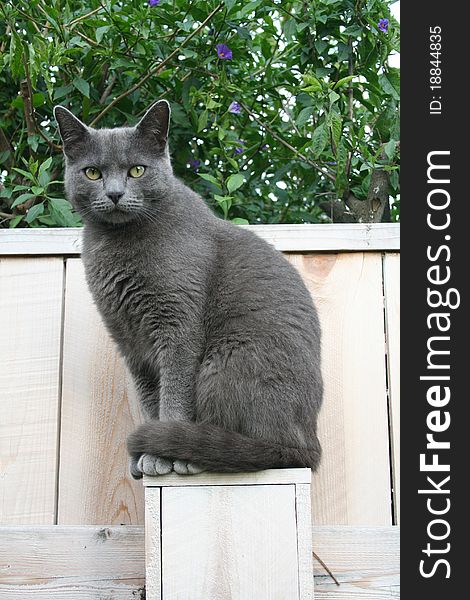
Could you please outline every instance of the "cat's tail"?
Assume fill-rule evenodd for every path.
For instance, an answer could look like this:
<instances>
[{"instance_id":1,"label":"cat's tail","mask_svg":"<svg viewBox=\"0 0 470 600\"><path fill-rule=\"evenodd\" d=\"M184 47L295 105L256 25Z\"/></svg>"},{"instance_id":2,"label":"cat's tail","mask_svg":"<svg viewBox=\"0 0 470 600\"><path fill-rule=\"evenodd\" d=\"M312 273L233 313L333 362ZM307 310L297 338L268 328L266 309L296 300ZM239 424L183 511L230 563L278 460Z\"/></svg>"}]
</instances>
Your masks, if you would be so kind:
<instances>
[{"instance_id":1,"label":"cat's tail","mask_svg":"<svg viewBox=\"0 0 470 600\"><path fill-rule=\"evenodd\" d=\"M153 421L142 425L128 437L128 450L131 456L137 458L143 453L174 459L187 460L197 464L208 471L221 472L231 472L254 471L272 468L301 467L308 467L315 471L320 461L321 453L320 445L315 435L310 448L297 448L281 446L266 440L253 438L212 425L192 422L181 422L173 421L167 422Z\"/></svg>"}]
</instances>

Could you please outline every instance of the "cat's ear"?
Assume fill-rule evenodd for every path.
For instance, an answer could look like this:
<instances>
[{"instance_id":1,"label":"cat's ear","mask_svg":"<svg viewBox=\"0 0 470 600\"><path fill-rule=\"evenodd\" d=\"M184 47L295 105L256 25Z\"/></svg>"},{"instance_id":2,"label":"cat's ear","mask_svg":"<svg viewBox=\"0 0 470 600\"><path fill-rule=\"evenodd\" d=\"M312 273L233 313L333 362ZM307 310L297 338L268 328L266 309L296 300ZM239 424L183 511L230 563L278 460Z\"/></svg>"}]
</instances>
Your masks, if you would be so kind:
<instances>
[{"instance_id":1,"label":"cat's ear","mask_svg":"<svg viewBox=\"0 0 470 600\"><path fill-rule=\"evenodd\" d=\"M89 133L88 127L72 114L69 110L62 106L54 106L54 116L58 124L60 135L63 141L64 153L68 156L72 158L79 153L82 146L88 141Z\"/></svg>"},{"instance_id":2,"label":"cat's ear","mask_svg":"<svg viewBox=\"0 0 470 600\"><path fill-rule=\"evenodd\" d=\"M170 104L165 100L160 100L151 106L136 126L137 132L152 143L153 145L157 144L157 146L162 152L165 148L168 140L170 117Z\"/></svg>"}]
</instances>

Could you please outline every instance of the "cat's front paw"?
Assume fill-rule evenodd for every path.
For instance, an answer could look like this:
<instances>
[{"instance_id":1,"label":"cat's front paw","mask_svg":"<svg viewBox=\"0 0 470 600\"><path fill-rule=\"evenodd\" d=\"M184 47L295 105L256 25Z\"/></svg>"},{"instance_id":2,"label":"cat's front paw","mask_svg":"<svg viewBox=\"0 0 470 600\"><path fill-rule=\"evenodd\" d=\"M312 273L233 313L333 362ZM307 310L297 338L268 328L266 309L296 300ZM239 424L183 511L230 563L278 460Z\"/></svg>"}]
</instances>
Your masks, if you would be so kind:
<instances>
[{"instance_id":1,"label":"cat's front paw","mask_svg":"<svg viewBox=\"0 0 470 600\"><path fill-rule=\"evenodd\" d=\"M167 459L144 453L140 457L137 463L137 469L142 473L149 476L165 475L171 472L173 468L173 461Z\"/></svg>"},{"instance_id":2,"label":"cat's front paw","mask_svg":"<svg viewBox=\"0 0 470 600\"><path fill-rule=\"evenodd\" d=\"M200 473L204 471L204 469L198 465L189 461L179 460L175 460L173 464L173 470L177 473L181 475L187 475L196 474Z\"/></svg>"},{"instance_id":3,"label":"cat's front paw","mask_svg":"<svg viewBox=\"0 0 470 600\"><path fill-rule=\"evenodd\" d=\"M131 457L129 461L129 472L133 479L142 479L143 474L138 465L139 458L133 457Z\"/></svg>"}]
</instances>

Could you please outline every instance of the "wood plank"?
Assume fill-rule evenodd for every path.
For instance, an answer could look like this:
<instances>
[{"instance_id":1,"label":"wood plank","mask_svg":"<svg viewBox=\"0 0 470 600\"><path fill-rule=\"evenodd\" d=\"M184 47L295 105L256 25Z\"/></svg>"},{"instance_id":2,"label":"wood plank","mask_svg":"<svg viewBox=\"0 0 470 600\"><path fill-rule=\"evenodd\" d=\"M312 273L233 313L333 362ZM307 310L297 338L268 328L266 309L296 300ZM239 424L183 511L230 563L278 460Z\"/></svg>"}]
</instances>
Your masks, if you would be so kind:
<instances>
[{"instance_id":1,"label":"wood plank","mask_svg":"<svg viewBox=\"0 0 470 600\"><path fill-rule=\"evenodd\" d=\"M315 600L354 600L358 599L379 600L388 600L400 598L399 557L400 531L398 527L374 527L370 528L348 527L321 527L313 527L313 549L339 581L340 586L336 585L318 562L314 560L315 590Z\"/></svg>"},{"instance_id":2,"label":"wood plank","mask_svg":"<svg viewBox=\"0 0 470 600\"><path fill-rule=\"evenodd\" d=\"M2 317L2 330L0 338L0 415L0 524L53 524L55 516L60 350L60 346L63 294L63 260L59 258L44 258L12 258L0 260L0 313Z\"/></svg>"},{"instance_id":3,"label":"wood plank","mask_svg":"<svg viewBox=\"0 0 470 600\"><path fill-rule=\"evenodd\" d=\"M325 387L324 404L320 415L319 434L323 449L322 464L313 478L313 520L315 524L370 525L391 525L391 501L385 359L385 351L381 255L377 253L291 255L290 260L299 270L317 303L323 332L322 364Z\"/></svg>"},{"instance_id":4,"label":"wood plank","mask_svg":"<svg viewBox=\"0 0 470 600\"><path fill-rule=\"evenodd\" d=\"M41 527L5 527L0 529L0 598L7 600L49 600L53 598L60 600L102 600L107 597L116 600L134 600L143 599L144 572L144 528L131 526L106 528L94 526L83 527L45 526ZM315 600L388 600L399 598L399 527L376 527L370 528L317 526L312 528L313 548L342 584L337 587L318 562L314 560Z\"/></svg>"},{"instance_id":5,"label":"wood plank","mask_svg":"<svg viewBox=\"0 0 470 600\"><path fill-rule=\"evenodd\" d=\"M295 468L291 469L271 469L262 471L245 473L202 473L188 477L174 473L156 477L144 476L143 481L145 486L155 486L159 487L178 486L185 485L183 486L244 485L271 484L297 484L306 483L310 484L311 478L311 470L307 468Z\"/></svg>"},{"instance_id":6,"label":"wood plank","mask_svg":"<svg viewBox=\"0 0 470 600\"><path fill-rule=\"evenodd\" d=\"M162 489L162 597L166 600L216 598L222 600L245 600L252 597L261 600L281 600L298 598L297 544L295 514L295 485L255 485L254 486L170 487Z\"/></svg>"},{"instance_id":7,"label":"wood plank","mask_svg":"<svg viewBox=\"0 0 470 600\"><path fill-rule=\"evenodd\" d=\"M396 524L400 524L400 256L397 252L384 255L384 275L385 307L388 368L389 402L391 433L392 466L393 486L393 498Z\"/></svg>"},{"instance_id":8,"label":"wood plank","mask_svg":"<svg viewBox=\"0 0 470 600\"><path fill-rule=\"evenodd\" d=\"M162 568L162 540L161 517L161 488L148 487L145 491L145 521L146 525L145 536L145 553L146 593L146 600L162 600L161 594Z\"/></svg>"},{"instance_id":9,"label":"wood plank","mask_svg":"<svg viewBox=\"0 0 470 600\"><path fill-rule=\"evenodd\" d=\"M142 484L132 479L128 473L128 460L126 448L126 437L142 419L130 376L126 372L114 344L110 338L93 303L85 281L83 267L80 259L69 259L67 262L64 335L61 440L58 509L58 523L66 525L103 524L109 525L126 524L143 524L144 501Z\"/></svg>"},{"instance_id":10,"label":"wood plank","mask_svg":"<svg viewBox=\"0 0 470 600\"><path fill-rule=\"evenodd\" d=\"M354 224L246 225L242 227L253 231L282 251L298 252L313 251L371 251L400 250L400 224L394 223ZM78 256L81 248L82 228L51 228L49 229L16 229L0 231L0 255L53 255Z\"/></svg>"},{"instance_id":11,"label":"wood plank","mask_svg":"<svg viewBox=\"0 0 470 600\"><path fill-rule=\"evenodd\" d=\"M0 530L2 541L0 545L0 598L11 600L51 600L77 600L85 598L89 600L102 600L106 598L117 600L136 600L145 598L144 589L144 536L142 527L68 527L40 527L11 528Z\"/></svg>"},{"instance_id":12,"label":"wood plank","mask_svg":"<svg viewBox=\"0 0 470 600\"><path fill-rule=\"evenodd\" d=\"M311 505L311 485L302 483L295 486L296 492L296 514L298 561L299 579L299 597L303 600L313 600L314 596L314 591L312 577L313 562L312 557L312 539L311 532L312 528Z\"/></svg>"}]
</instances>

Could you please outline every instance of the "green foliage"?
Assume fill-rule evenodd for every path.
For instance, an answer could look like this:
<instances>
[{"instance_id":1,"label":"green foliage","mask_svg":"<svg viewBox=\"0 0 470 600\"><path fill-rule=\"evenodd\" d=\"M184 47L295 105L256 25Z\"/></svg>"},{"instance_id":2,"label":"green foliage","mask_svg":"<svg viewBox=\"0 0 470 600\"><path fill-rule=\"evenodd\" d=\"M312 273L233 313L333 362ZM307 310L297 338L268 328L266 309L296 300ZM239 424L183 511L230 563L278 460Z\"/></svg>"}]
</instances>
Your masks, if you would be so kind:
<instances>
[{"instance_id":1,"label":"green foliage","mask_svg":"<svg viewBox=\"0 0 470 600\"><path fill-rule=\"evenodd\" d=\"M389 53L399 50L399 25L390 14L390 0L206 0L163 0L154 7L142 0L31 0L26 4L11 0L0 4L0 159L3 181L0 191L0 212L3 226L76 226L81 222L64 198L60 141L52 115L53 105L63 103L87 123L103 127L134 123L157 98L168 98L172 108L171 146L175 173L202 195L221 216L236 222L292 223L328 221L320 205L321 200L341 198L350 190L359 200L366 199L372 170L385 169L390 176L393 218L398 219L399 71L388 66ZM216 46L224 43L233 51L231 60L218 58ZM388 31L381 31L377 25L381 18L389 19ZM230 108L233 101L239 104L238 110Z\"/></svg>"}]
</instances>

